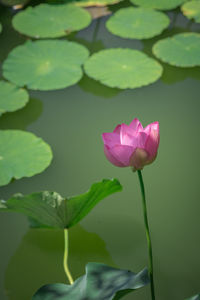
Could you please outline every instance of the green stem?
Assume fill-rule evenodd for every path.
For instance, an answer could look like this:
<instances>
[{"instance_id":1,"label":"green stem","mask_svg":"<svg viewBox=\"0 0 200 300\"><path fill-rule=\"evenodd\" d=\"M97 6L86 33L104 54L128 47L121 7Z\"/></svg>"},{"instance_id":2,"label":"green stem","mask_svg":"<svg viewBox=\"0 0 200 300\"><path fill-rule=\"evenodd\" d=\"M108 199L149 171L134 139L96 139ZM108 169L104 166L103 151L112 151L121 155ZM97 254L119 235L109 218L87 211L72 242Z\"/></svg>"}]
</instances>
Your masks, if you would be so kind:
<instances>
[{"instance_id":1,"label":"green stem","mask_svg":"<svg viewBox=\"0 0 200 300\"><path fill-rule=\"evenodd\" d=\"M151 240L149 227L147 214L147 210L146 201L144 184L141 170L138 170L138 174L140 185L142 197L143 210L145 227L146 233L147 242L148 246L149 262L149 271L151 290L151 296L152 300L155 300L155 291L154 287L153 268L153 260L152 249L152 245Z\"/></svg>"},{"instance_id":2,"label":"green stem","mask_svg":"<svg viewBox=\"0 0 200 300\"><path fill-rule=\"evenodd\" d=\"M68 240L68 229L65 228L64 231L64 255L63 264L65 272L70 283L71 284L75 283L74 282L71 274L69 270L68 263L68 243L69 245Z\"/></svg>"}]
</instances>

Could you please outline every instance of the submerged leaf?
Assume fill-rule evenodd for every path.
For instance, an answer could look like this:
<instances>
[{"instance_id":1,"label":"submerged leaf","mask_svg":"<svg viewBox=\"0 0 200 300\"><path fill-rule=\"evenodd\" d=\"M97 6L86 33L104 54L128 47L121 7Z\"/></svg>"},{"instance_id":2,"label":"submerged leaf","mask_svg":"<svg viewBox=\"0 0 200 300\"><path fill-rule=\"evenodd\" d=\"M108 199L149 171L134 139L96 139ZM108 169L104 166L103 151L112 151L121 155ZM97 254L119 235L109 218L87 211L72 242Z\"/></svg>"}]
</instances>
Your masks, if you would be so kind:
<instances>
[{"instance_id":1,"label":"submerged leaf","mask_svg":"<svg viewBox=\"0 0 200 300\"><path fill-rule=\"evenodd\" d=\"M152 49L153 52L155 56L163 61L168 63L171 65L182 67L188 67L199 66L200 64L200 34L196 33L180 33L182 34L177 34L171 37L166 38L155 43Z\"/></svg>"},{"instance_id":2,"label":"submerged leaf","mask_svg":"<svg viewBox=\"0 0 200 300\"><path fill-rule=\"evenodd\" d=\"M62 300L85 300L83 299L98 300L103 299L105 300L120 299L127 293L134 290L141 288L149 283L148 273L147 268L138 273L134 273L130 271L113 268L108 266L104 264L96 263L88 263L86 266L86 274L75 281L73 285L59 284L50 284L43 287L33 296L32 300L55 300L53 299Z\"/></svg>"},{"instance_id":3,"label":"submerged leaf","mask_svg":"<svg viewBox=\"0 0 200 300\"><path fill-rule=\"evenodd\" d=\"M25 106L28 101L29 97L28 93L26 90L16 87L15 85L8 82L2 81L0 81L0 115L3 113L8 112L12 112L17 110Z\"/></svg>"},{"instance_id":4,"label":"submerged leaf","mask_svg":"<svg viewBox=\"0 0 200 300\"><path fill-rule=\"evenodd\" d=\"M200 294L198 294L190 298L184 299L187 300L200 300Z\"/></svg>"},{"instance_id":5,"label":"submerged leaf","mask_svg":"<svg viewBox=\"0 0 200 300\"><path fill-rule=\"evenodd\" d=\"M31 6L15 15L12 21L13 27L18 31L23 34L33 37L38 38L52 38L64 36L69 33L75 31L81 30L89 25L91 21L91 17L89 13L85 10L72 4L54 5L45 4L41 4L36 6L32 7Z\"/></svg>"},{"instance_id":6,"label":"submerged leaf","mask_svg":"<svg viewBox=\"0 0 200 300\"><path fill-rule=\"evenodd\" d=\"M163 13L150 9L141 8L127 7L129 8L124 8L117 11L114 15L110 17L106 24L107 29L112 33L123 38L140 39L145 39L153 37L160 34L165 28L167 28L170 22L169 18Z\"/></svg>"},{"instance_id":7,"label":"submerged leaf","mask_svg":"<svg viewBox=\"0 0 200 300\"><path fill-rule=\"evenodd\" d=\"M81 66L87 58L89 54L88 50L83 46L77 43L63 40L42 40L40 41L28 41L23 45L18 46L11 51L3 64L3 73L4 77L19 86L26 86L31 89L38 90L50 90L64 88L75 84L82 78L82 71Z\"/></svg>"},{"instance_id":8,"label":"submerged leaf","mask_svg":"<svg viewBox=\"0 0 200 300\"><path fill-rule=\"evenodd\" d=\"M28 195L16 194L6 201L0 201L0 210L5 211L13 211L22 213L31 218L34 223L34 227L41 227L64 228L70 228L76 224L88 214L97 203L106 197L114 193L122 190L122 187L117 179L109 180L105 178L102 182L95 183L91 186L90 190L84 194L72 197L67 199L60 196L58 193L45 191Z\"/></svg>"},{"instance_id":9,"label":"submerged leaf","mask_svg":"<svg viewBox=\"0 0 200 300\"><path fill-rule=\"evenodd\" d=\"M50 163L52 159L52 152L50 146L44 142L41 138L36 137L33 133L16 130L0 130L0 186L8 184L12 178L19 179L23 177L30 177L34 175L43 171Z\"/></svg>"},{"instance_id":10,"label":"submerged leaf","mask_svg":"<svg viewBox=\"0 0 200 300\"><path fill-rule=\"evenodd\" d=\"M196 0L187 2L183 5L182 5L181 9L184 15L189 19L193 19L196 21L194 22L200 23L200 0Z\"/></svg>"},{"instance_id":11,"label":"submerged leaf","mask_svg":"<svg viewBox=\"0 0 200 300\"><path fill-rule=\"evenodd\" d=\"M163 10L169 10L173 9L177 7L183 3L187 1L188 0L130 0L132 3L143 7L156 9Z\"/></svg>"},{"instance_id":12,"label":"submerged leaf","mask_svg":"<svg viewBox=\"0 0 200 300\"><path fill-rule=\"evenodd\" d=\"M135 88L147 85L156 81L161 77L162 71L162 67L159 63L142 52L137 50L116 48L114 49L108 49L100 51L94 54L85 62L84 67L85 71L88 76L93 78L110 87L116 87L122 89L131 88Z\"/></svg>"}]
</instances>

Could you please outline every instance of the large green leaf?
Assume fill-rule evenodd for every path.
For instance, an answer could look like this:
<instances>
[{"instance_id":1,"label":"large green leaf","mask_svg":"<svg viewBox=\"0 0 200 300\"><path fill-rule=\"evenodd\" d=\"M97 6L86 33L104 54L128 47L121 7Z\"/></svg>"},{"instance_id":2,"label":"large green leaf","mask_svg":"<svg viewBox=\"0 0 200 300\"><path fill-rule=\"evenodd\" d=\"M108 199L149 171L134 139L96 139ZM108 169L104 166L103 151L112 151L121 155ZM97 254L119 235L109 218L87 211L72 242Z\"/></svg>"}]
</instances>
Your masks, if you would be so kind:
<instances>
[{"instance_id":1,"label":"large green leaf","mask_svg":"<svg viewBox=\"0 0 200 300\"><path fill-rule=\"evenodd\" d=\"M12 84L8 82L2 81L0 81L0 115L5 112L11 112L19 109L25 106L28 101L29 97L29 96L26 90L19 88Z\"/></svg>"},{"instance_id":2,"label":"large green leaf","mask_svg":"<svg viewBox=\"0 0 200 300\"><path fill-rule=\"evenodd\" d=\"M182 5L181 9L184 15L189 19L193 19L198 23L200 23L200 0L196 0L187 2L183 5Z\"/></svg>"},{"instance_id":3,"label":"large green leaf","mask_svg":"<svg viewBox=\"0 0 200 300\"><path fill-rule=\"evenodd\" d=\"M162 67L159 63L142 52L137 50L116 48L117 49L106 49L92 55L86 62L84 66L85 71L89 77L91 77L110 87L116 87L121 89L141 87L147 85L156 81L161 77L162 71Z\"/></svg>"},{"instance_id":4,"label":"large green leaf","mask_svg":"<svg viewBox=\"0 0 200 300\"><path fill-rule=\"evenodd\" d=\"M18 130L0 130L0 186L8 184L12 178L19 179L23 177L30 177L34 175L43 171L50 163L52 159L52 155L51 148L42 139L37 137L31 133Z\"/></svg>"},{"instance_id":5,"label":"large green leaf","mask_svg":"<svg viewBox=\"0 0 200 300\"><path fill-rule=\"evenodd\" d=\"M117 11L114 15L110 17L106 24L107 29L112 33L116 35L124 38L139 39L145 39L153 37L160 34L164 29L168 27L170 21L168 17L164 13L160 12L150 9L141 8L127 7L129 8L124 8Z\"/></svg>"},{"instance_id":6,"label":"large green leaf","mask_svg":"<svg viewBox=\"0 0 200 300\"><path fill-rule=\"evenodd\" d=\"M89 25L91 21L91 16L86 10L76 6L72 4L54 5L45 4L41 4L34 7L29 7L25 10L16 14L12 21L14 28L21 33L32 37L39 38L53 38L63 36L70 32L81 30Z\"/></svg>"},{"instance_id":7,"label":"large green leaf","mask_svg":"<svg viewBox=\"0 0 200 300\"><path fill-rule=\"evenodd\" d=\"M37 90L50 90L64 88L76 83L82 78L82 71L81 66L87 58L89 54L88 50L83 46L77 43L63 40L44 40L40 41L28 41L23 45L18 46L11 51L3 64L3 73L4 77L19 86L26 86L31 89Z\"/></svg>"},{"instance_id":8,"label":"large green leaf","mask_svg":"<svg viewBox=\"0 0 200 300\"><path fill-rule=\"evenodd\" d=\"M43 287L33 296L32 300L55 300L82 300L86 299L93 300L98 300L102 299L107 300L115 300L120 299L127 293L134 290L141 288L149 283L148 273L147 268L138 273L134 273L130 271L113 268L108 266L104 264L96 263L88 263L86 266L86 274L76 280L73 285L68 285L59 283L57 284L50 284Z\"/></svg>"},{"instance_id":9,"label":"large green leaf","mask_svg":"<svg viewBox=\"0 0 200 300\"><path fill-rule=\"evenodd\" d=\"M40 227L65 228L69 228L76 224L87 215L96 204L103 199L108 196L114 193L122 190L122 187L117 179L109 180L105 178L102 182L95 183L92 185L89 191L84 194L72 197L67 199L60 196L58 193L45 191L28 195L17 194L12 197L6 201L3 200L0 202L2 211L12 211L19 212L24 214L35 221L35 227Z\"/></svg>"},{"instance_id":10,"label":"large green leaf","mask_svg":"<svg viewBox=\"0 0 200 300\"><path fill-rule=\"evenodd\" d=\"M177 7L183 3L187 1L188 0L130 0L132 3L146 8L150 8L162 10L169 10L173 9Z\"/></svg>"},{"instance_id":11,"label":"large green leaf","mask_svg":"<svg viewBox=\"0 0 200 300\"><path fill-rule=\"evenodd\" d=\"M199 66L200 64L200 34L196 33L180 33L182 34L177 34L171 37L156 42L152 49L155 56L163 61L168 63L171 65L182 67L188 67Z\"/></svg>"},{"instance_id":12,"label":"large green leaf","mask_svg":"<svg viewBox=\"0 0 200 300\"><path fill-rule=\"evenodd\" d=\"M198 294L190 298L184 299L187 300L200 300L200 294Z\"/></svg>"},{"instance_id":13,"label":"large green leaf","mask_svg":"<svg viewBox=\"0 0 200 300\"><path fill-rule=\"evenodd\" d=\"M69 2L73 3L77 6L83 7L87 7L92 6L92 7L97 6L101 6L112 5L122 1L125 1L123 0L48 0L49 3L69 3Z\"/></svg>"}]
</instances>

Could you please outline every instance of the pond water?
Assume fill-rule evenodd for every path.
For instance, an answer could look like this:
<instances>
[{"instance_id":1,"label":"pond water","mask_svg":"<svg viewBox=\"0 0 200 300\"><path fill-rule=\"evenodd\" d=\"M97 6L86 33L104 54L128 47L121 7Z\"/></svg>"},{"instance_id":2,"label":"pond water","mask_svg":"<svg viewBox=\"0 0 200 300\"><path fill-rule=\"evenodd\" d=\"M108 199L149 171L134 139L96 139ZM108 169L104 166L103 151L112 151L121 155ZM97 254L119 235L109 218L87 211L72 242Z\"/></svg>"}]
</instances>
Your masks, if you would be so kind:
<instances>
[{"instance_id":1,"label":"pond water","mask_svg":"<svg viewBox=\"0 0 200 300\"><path fill-rule=\"evenodd\" d=\"M161 139L158 157L154 164L145 168L143 174L146 186L149 217L152 235L155 272L156 295L158 300L182 300L200 291L200 242L199 233L200 223L199 212L200 208L199 193L199 150L200 68L177 68L164 65L163 77L157 82L146 87L130 90L121 90L108 88L85 76L77 85L61 90L48 92L30 91L30 101L26 107L16 112L4 114L0 119L0 129L10 128L26 130L35 133L51 145L54 155L52 164L42 173L33 177L14 181L1 189L1 198L6 199L16 192L29 193L44 190L56 191L65 196L81 193L86 191L94 181L99 181L103 178L118 178L123 186L123 191L103 200L81 223L70 230L70 251L69 262L74 279L84 273L84 266L89 261L103 262L110 265L139 272L148 262L140 193L137 175L127 168L122 169L113 166L104 157L101 133L111 131L117 123L128 123L135 117L139 118L144 125L156 121L160 122ZM2 213L0 217L0 238L1 242L0 253L0 300L29 300L34 292L43 284L66 281L62 265L63 247L63 232L59 230L29 229L26 217L15 213ZM107 16L95 21L86 29L68 37L72 40L77 41L87 46L91 53L101 49L115 47L140 49L149 54L156 38L147 41L125 40L110 34L105 27ZM2 62L13 47L24 42L25 38L21 36L12 29L10 23L11 11L3 9L1 15L4 30L0 37L0 61ZM200 27L190 22L176 10L169 13L173 25L158 38L178 32L191 31L200 31ZM122 299L150 300L149 287L130 294Z\"/></svg>"}]
</instances>

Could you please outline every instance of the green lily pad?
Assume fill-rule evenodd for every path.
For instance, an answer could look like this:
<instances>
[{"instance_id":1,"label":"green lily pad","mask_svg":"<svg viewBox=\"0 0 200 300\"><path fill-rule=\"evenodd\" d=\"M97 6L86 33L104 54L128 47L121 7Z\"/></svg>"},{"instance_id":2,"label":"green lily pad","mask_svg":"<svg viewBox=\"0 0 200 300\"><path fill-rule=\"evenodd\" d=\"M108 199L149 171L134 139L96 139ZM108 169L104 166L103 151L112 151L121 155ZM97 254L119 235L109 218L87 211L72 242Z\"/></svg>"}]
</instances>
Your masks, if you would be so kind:
<instances>
[{"instance_id":1,"label":"green lily pad","mask_svg":"<svg viewBox=\"0 0 200 300\"><path fill-rule=\"evenodd\" d=\"M170 65L182 67L188 67L199 66L200 64L200 34L194 33L181 33L165 39L159 41L155 43L152 49L155 56L164 62L169 63Z\"/></svg>"},{"instance_id":2,"label":"green lily pad","mask_svg":"<svg viewBox=\"0 0 200 300\"><path fill-rule=\"evenodd\" d=\"M200 294L198 294L190 298L185 299L187 300L200 300Z\"/></svg>"},{"instance_id":3,"label":"green lily pad","mask_svg":"<svg viewBox=\"0 0 200 300\"><path fill-rule=\"evenodd\" d=\"M52 155L51 148L42 139L37 137L31 133L18 130L0 130L0 186L8 184L12 178L19 179L23 177L30 177L36 174L41 172L48 167L52 159Z\"/></svg>"},{"instance_id":4,"label":"green lily pad","mask_svg":"<svg viewBox=\"0 0 200 300\"><path fill-rule=\"evenodd\" d=\"M52 38L64 36L71 32L80 30L86 27L90 24L91 20L91 15L86 10L71 4L52 5L46 4L41 4L34 7L29 7L23 11L16 14L12 21L13 26L16 30L25 35L37 38Z\"/></svg>"},{"instance_id":5,"label":"green lily pad","mask_svg":"<svg viewBox=\"0 0 200 300\"><path fill-rule=\"evenodd\" d=\"M0 81L0 115L5 112L12 112L17 110L25 106L28 101L29 97L29 96L26 90L22 89L17 87L11 83L3 81Z\"/></svg>"},{"instance_id":6,"label":"green lily pad","mask_svg":"<svg viewBox=\"0 0 200 300\"><path fill-rule=\"evenodd\" d=\"M187 1L188 0L130 0L133 4L141 6L147 8L151 8L161 10L170 10L175 8L179 6L183 3Z\"/></svg>"},{"instance_id":7,"label":"green lily pad","mask_svg":"<svg viewBox=\"0 0 200 300\"><path fill-rule=\"evenodd\" d=\"M0 208L4 211L12 211L19 212L24 214L35 221L34 227L40 227L63 228L69 228L73 226L86 216L97 203L106 197L114 193L122 190L122 187L117 179L110 180L104 179L103 181L93 184L88 192L74 197L64 198L55 192L50 192L46 191L32 194L28 195L17 194L12 197L6 201L0 201Z\"/></svg>"},{"instance_id":8,"label":"green lily pad","mask_svg":"<svg viewBox=\"0 0 200 300\"><path fill-rule=\"evenodd\" d=\"M165 28L167 28L170 22L169 18L163 13L150 9L141 8L127 7L129 8L124 8L117 11L114 15L110 17L106 24L107 29L112 33L123 38L140 39L145 39L153 37L160 34Z\"/></svg>"},{"instance_id":9,"label":"green lily pad","mask_svg":"<svg viewBox=\"0 0 200 300\"><path fill-rule=\"evenodd\" d=\"M120 2L125 0L58 0L48 0L49 3L70 3L68 2L73 3L77 6L83 7L87 7L92 6L92 7L97 6L101 6L112 5Z\"/></svg>"},{"instance_id":10,"label":"green lily pad","mask_svg":"<svg viewBox=\"0 0 200 300\"><path fill-rule=\"evenodd\" d=\"M193 19L196 21L194 22L200 23L200 0L196 0L198 1L191 1L187 2L183 5L182 5L181 9L184 15L189 19Z\"/></svg>"},{"instance_id":11,"label":"green lily pad","mask_svg":"<svg viewBox=\"0 0 200 300\"><path fill-rule=\"evenodd\" d=\"M148 273L147 268L138 273L134 273L130 271L110 267L104 264L98 263L88 263L86 266L86 274L76 280L73 285L68 285L60 283L54 284L50 284L43 287L33 296L32 300L52 300L56 298L58 300L81 300L85 299L96 300L103 299L105 300L120 299L126 294L134 290L141 288L149 283Z\"/></svg>"},{"instance_id":12,"label":"green lily pad","mask_svg":"<svg viewBox=\"0 0 200 300\"><path fill-rule=\"evenodd\" d=\"M26 86L31 89L36 90L50 90L63 88L76 84L81 78L83 73L82 72L81 66L87 58L89 54L88 50L83 46L77 43L63 40L44 40L42 41L28 41L23 45L18 46L11 51L3 64L3 73L4 77L19 86Z\"/></svg>"},{"instance_id":13,"label":"green lily pad","mask_svg":"<svg viewBox=\"0 0 200 300\"><path fill-rule=\"evenodd\" d=\"M92 55L86 62L84 66L85 71L88 76L93 78L110 87L116 87L122 89L131 88L135 88L147 85L156 81L161 77L162 71L162 67L159 63L142 52L137 50L116 48L117 49L106 49Z\"/></svg>"}]
</instances>

